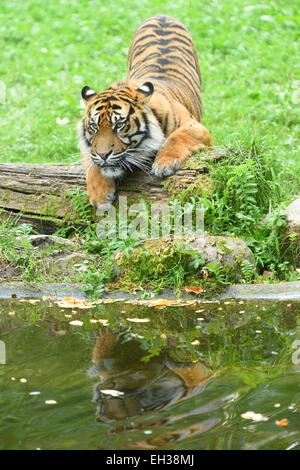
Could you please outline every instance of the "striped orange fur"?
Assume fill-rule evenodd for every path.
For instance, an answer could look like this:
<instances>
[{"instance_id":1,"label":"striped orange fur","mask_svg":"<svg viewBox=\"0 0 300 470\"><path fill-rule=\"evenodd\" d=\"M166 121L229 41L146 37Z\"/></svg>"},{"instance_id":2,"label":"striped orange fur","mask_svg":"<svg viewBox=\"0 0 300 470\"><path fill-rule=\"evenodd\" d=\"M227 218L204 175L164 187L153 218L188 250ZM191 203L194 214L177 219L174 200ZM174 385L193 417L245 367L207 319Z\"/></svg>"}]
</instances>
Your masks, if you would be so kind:
<instances>
[{"instance_id":1,"label":"striped orange fur","mask_svg":"<svg viewBox=\"0 0 300 470\"><path fill-rule=\"evenodd\" d=\"M152 166L152 172L159 177L166 177L177 171L188 157L197 151L214 145L209 132L202 124L201 77L197 53L190 32L177 20L165 15L155 15L144 21L135 32L130 46L128 58L128 77L126 81L117 82L98 94L86 86L82 91L82 97L86 107L86 112L78 127L80 148L85 168L88 194L91 203L103 209L109 209L115 197L115 180L127 172L139 168L146 171Z\"/></svg>"}]
</instances>

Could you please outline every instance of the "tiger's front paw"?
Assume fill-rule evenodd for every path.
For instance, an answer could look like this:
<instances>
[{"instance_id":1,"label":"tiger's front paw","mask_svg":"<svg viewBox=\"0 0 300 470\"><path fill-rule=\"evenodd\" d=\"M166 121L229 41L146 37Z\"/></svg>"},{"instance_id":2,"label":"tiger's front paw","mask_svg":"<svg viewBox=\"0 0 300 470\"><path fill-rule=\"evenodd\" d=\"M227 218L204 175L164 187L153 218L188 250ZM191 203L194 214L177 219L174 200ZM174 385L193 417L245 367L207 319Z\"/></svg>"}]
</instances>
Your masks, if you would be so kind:
<instances>
[{"instance_id":1,"label":"tiger's front paw","mask_svg":"<svg viewBox=\"0 0 300 470\"><path fill-rule=\"evenodd\" d=\"M111 210L113 207L113 201L114 201L116 196L114 195L117 193L112 193L107 197L108 201L106 202L105 202L98 204L97 208L96 215L100 216L103 215L103 212Z\"/></svg>"},{"instance_id":2,"label":"tiger's front paw","mask_svg":"<svg viewBox=\"0 0 300 470\"><path fill-rule=\"evenodd\" d=\"M105 196L103 193L100 193L96 191L88 191L88 197L91 204L93 206L97 208L97 214L99 210L100 211L104 211L109 210L113 207L113 203L116 197L116 192L114 191L111 192Z\"/></svg>"},{"instance_id":3,"label":"tiger's front paw","mask_svg":"<svg viewBox=\"0 0 300 470\"><path fill-rule=\"evenodd\" d=\"M174 174L180 167L180 165L177 159L169 159L162 158L160 159L156 159L153 164L152 168L152 172L155 176L160 177L166 177Z\"/></svg>"},{"instance_id":4,"label":"tiger's front paw","mask_svg":"<svg viewBox=\"0 0 300 470\"><path fill-rule=\"evenodd\" d=\"M89 200L91 204L98 209L103 211L111 208L116 196L116 190L115 183L111 180L101 174L97 167L93 166L87 173L86 177L87 187L87 192Z\"/></svg>"}]
</instances>

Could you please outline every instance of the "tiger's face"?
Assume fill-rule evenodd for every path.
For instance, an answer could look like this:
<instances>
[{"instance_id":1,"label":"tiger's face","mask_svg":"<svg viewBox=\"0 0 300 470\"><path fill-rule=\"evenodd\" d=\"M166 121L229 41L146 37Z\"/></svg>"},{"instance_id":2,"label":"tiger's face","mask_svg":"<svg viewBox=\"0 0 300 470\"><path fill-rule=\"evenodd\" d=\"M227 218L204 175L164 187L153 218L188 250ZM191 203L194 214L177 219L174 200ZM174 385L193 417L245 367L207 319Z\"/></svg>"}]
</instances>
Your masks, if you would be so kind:
<instances>
[{"instance_id":1,"label":"tiger's face","mask_svg":"<svg viewBox=\"0 0 300 470\"><path fill-rule=\"evenodd\" d=\"M86 107L86 113L79 125L80 148L91 160L92 164L96 165L104 176L115 178L122 176L127 170L132 171L134 167L146 170L152 162L157 151L163 143L164 138L157 121L149 106L149 102L154 91L153 83L147 82L139 87L136 83L120 82L97 94L87 86L82 89L82 97Z\"/></svg>"}]
</instances>

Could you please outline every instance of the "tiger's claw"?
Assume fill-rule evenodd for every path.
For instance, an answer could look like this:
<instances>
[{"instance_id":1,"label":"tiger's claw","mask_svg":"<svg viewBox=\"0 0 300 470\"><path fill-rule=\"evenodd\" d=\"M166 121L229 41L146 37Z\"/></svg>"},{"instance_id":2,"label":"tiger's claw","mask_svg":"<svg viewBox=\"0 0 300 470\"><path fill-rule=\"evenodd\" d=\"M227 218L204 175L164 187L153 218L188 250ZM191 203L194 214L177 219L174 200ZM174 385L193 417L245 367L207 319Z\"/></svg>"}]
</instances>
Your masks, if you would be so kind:
<instances>
[{"instance_id":1,"label":"tiger's claw","mask_svg":"<svg viewBox=\"0 0 300 470\"><path fill-rule=\"evenodd\" d=\"M175 159L172 166L171 165L167 163L162 166L158 166L157 162L153 164L152 169L152 174L153 172L155 176L160 177L165 177L173 175L180 167L179 163L178 163L177 159Z\"/></svg>"}]
</instances>

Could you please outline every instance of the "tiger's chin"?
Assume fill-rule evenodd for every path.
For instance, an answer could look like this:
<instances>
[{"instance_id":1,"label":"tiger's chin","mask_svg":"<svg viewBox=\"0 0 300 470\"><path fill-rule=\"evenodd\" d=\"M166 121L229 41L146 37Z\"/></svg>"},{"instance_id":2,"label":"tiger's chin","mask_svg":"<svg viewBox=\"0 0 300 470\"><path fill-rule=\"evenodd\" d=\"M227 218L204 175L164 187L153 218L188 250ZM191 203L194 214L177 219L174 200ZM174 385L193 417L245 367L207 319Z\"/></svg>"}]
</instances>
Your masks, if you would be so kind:
<instances>
[{"instance_id":1,"label":"tiger's chin","mask_svg":"<svg viewBox=\"0 0 300 470\"><path fill-rule=\"evenodd\" d=\"M104 176L110 179L115 179L120 178L125 175L125 170L120 167L116 166L105 166L99 167L98 165L99 170L103 176Z\"/></svg>"}]
</instances>

